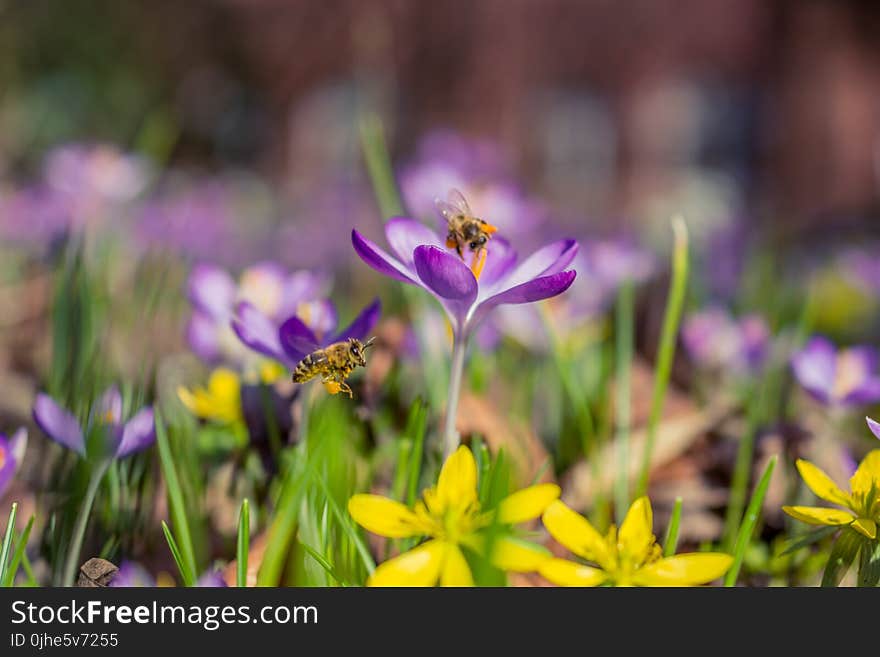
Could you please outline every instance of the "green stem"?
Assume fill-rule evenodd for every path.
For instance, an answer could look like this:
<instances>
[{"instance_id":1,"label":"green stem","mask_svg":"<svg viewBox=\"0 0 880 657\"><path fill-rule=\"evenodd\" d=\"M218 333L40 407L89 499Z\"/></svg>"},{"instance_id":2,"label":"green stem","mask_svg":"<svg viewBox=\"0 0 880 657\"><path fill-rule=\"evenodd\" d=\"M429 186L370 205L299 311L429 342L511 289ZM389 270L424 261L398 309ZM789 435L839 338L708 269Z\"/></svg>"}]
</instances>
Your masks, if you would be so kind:
<instances>
[{"instance_id":1,"label":"green stem","mask_svg":"<svg viewBox=\"0 0 880 657\"><path fill-rule=\"evenodd\" d=\"M444 461L459 447L460 438L455 426L456 422L458 404L461 390L466 348L466 340L456 336L454 340L447 400L444 435Z\"/></svg>"},{"instance_id":2,"label":"green stem","mask_svg":"<svg viewBox=\"0 0 880 657\"><path fill-rule=\"evenodd\" d=\"M755 440L759 421L760 395L756 390L749 406L746 431L739 443L735 465L731 484L730 495L725 517L724 530L722 536L722 544L724 552L731 552L735 541L737 528L742 518L751 472Z\"/></svg>"},{"instance_id":3,"label":"green stem","mask_svg":"<svg viewBox=\"0 0 880 657\"><path fill-rule=\"evenodd\" d=\"M677 217L672 221L675 240L673 251L672 273L668 298L663 323L658 352L651 406L638 486L636 496L644 495L647 491L651 458L655 443L656 435L671 374L672 364L676 349L676 342L687 285L688 269L688 237L686 225L682 219Z\"/></svg>"},{"instance_id":4,"label":"green stem","mask_svg":"<svg viewBox=\"0 0 880 657\"><path fill-rule=\"evenodd\" d=\"M92 471L86 492L81 504L73 531L72 538L68 548L66 560L60 585L65 586L74 586L74 578L79 562L82 545L88 521L97 492L104 475L111 464L111 460L105 460L98 463Z\"/></svg>"},{"instance_id":5,"label":"green stem","mask_svg":"<svg viewBox=\"0 0 880 657\"><path fill-rule=\"evenodd\" d=\"M631 369L633 346L634 322L634 287L632 281L627 280L621 287L616 310L616 386L615 409L616 431L615 439L617 459L617 480L615 484L615 516L618 523L622 522L629 506L629 469L628 465L631 422Z\"/></svg>"}]
</instances>

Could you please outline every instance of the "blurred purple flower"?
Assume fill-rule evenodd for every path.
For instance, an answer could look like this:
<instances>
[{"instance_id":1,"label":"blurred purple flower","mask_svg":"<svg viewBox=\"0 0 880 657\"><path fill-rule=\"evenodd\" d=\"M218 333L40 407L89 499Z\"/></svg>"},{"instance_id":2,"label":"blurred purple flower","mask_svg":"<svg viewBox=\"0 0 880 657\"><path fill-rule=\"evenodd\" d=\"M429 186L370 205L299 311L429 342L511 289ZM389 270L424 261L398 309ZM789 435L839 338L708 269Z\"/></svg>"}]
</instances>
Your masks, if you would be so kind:
<instances>
[{"instance_id":1,"label":"blurred purple flower","mask_svg":"<svg viewBox=\"0 0 880 657\"><path fill-rule=\"evenodd\" d=\"M0 197L0 239L14 243L44 247L68 231L71 221L71 213L63 198L43 186L38 186L10 192Z\"/></svg>"},{"instance_id":2,"label":"blurred purple flower","mask_svg":"<svg viewBox=\"0 0 880 657\"><path fill-rule=\"evenodd\" d=\"M437 215L434 203L438 190L459 189L476 213L498 227L510 238L515 238L535 229L546 218L546 209L536 200L527 196L510 176L506 160L498 146L486 140L468 139L446 130L428 134L420 143L415 160L402 168L398 177L405 205L412 214L422 219Z\"/></svg>"},{"instance_id":3,"label":"blurred purple flower","mask_svg":"<svg viewBox=\"0 0 880 657\"><path fill-rule=\"evenodd\" d=\"M137 563L132 561L123 561L119 566L118 571L110 582L109 587L117 587L130 588L134 587L143 588L151 588L156 587L156 580L144 567Z\"/></svg>"},{"instance_id":4,"label":"blurred purple flower","mask_svg":"<svg viewBox=\"0 0 880 657\"><path fill-rule=\"evenodd\" d=\"M870 418L866 417L866 420L869 428L876 437L880 440L880 423Z\"/></svg>"},{"instance_id":5,"label":"blurred purple flower","mask_svg":"<svg viewBox=\"0 0 880 657\"><path fill-rule=\"evenodd\" d=\"M877 371L877 353L872 347L860 346L838 350L828 339L817 336L810 339L802 349L793 355L791 362L795 376L801 386L816 399L830 406L846 406L870 404L880 401L880 378Z\"/></svg>"},{"instance_id":6,"label":"blurred purple flower","mask_svg":"<svg viewBox=\"0 0 880 657\"><path fill-rule=\"evenodd\" d=\"M15 432L10 439L5 434L0 434L0 497L2 497L8 488L23 460L27 442L27 433L26 429L22 427Z\"/></svg>"},{"instance_id":7,"label":"blurred purple flower","mask_svg":"<svg viewBox=\"0 0 880 657\"><path fill-rule=\"evenodd\" d=\"M386 237L397 257L391 256L356 230L352 230L352 244L363 261L377 271L399 281L424 288L440 302L448 314L456 340L465 340L497 305L530 303L555 296L565 291L575 279L576 271L566 269L576 255L578 246L575 240L561 240L542 248L518 264L517 255L503 238L492 239L485 267L479 280L461 259L447 250L443 239L424 225L411 219L399 217L387 222L385 226Z\"/></svg>"},{"instance_id":8,"label":"blurred purple flower","mask_svg":"<svg viewBox=\"0 0 880 657\"><path fill-rule=\"evenodd\" d=\"M246 302L270 322L278 324L291 315L299 314L313 330L324 332L336 324L335 311L329 301L322 299L328 289L328 278L324 275L302 270L290 273L274 262L264 262L245 269L237 282L225 269L202 262L194 267L188 280L187 289L193 312L187 328L187 338L193 352L208 363L228 362L244 368L250 357L230 328L237 304Z\"/></svg>"},{"instance_id":9,"label":"blurred purple flower","mask_svg":"<svg viewBox=\"0 0 880 657\"><path fill-rule=\"evenodd\" d=\"M144 190L150 180L150 167L144 159L138 156L124 153L114 146L107 144L70 144L56 148L48 154L44 164L44 178L50 187L76 205L78 211L93 211L99 204L107 202L123 203L133 199Z\"/></svg>"},{"instance_id":10,"label":"blurred purple flower","mask_svg":"<svg viewBox=\"0 0 880 657\"><path fill-rule=\"evenodd\" d=\"M210 571L207 571L201 575L195 584L195 587L204 588L224 588L228 586L221 572L217 570Z\"/></svg>"},{"instance_id":11,"label":"blurred purple flower","mask_svg":"<svg viewBox=\"0 0 880 657\"><path fill-rule=\"evenodd\" d=\"M747 315L738 320L732 317L726 309L714 306L688 316L684 321L682 328L682 338L684 346L692 359L702 367L717 369L728 369L741 374L756 372L761 368L767 357L771 335L766 322L758 315Z\"/></svg>"},{"instance_id":12,"label":"blurred purple flower","mask_svg":"<svg viewBox=\"0 0 880 657\"><path fill-rule=\"evenodd\" d=\"M306 355L320 347L325 347L333 343L353 338L364 340L377 322L381 312L380 300L376 299L359 314L347 327L336 333L336 315L335 310L327 316L332 319L319 330L302 319L301 315L292 314L279 324L251 303L245 302L238 304L236 315L232 321L232 327L239 339L248 347L258 353L278 361L292 369Z\"/></svg>"},{"instance_id":13,"label":"blurred purple flower","mask_svg":"<svg viewBox=\"0 0 880 657\"><path fill-rule=\"evenodd\" d=\"M871 248L863 247L849 249L840 255L839 261L843 269L859 283L872 293L880 295L880 247L875 246Z\"/></svg>"},{"instance_id":14,"label":"blurred purple flower","mask_svg":"<svg viewBox=\"0 0 880 657\"><path fill-rule=\"evenodd\" d=\"M97 427L107 427L106 443L100 447L100 454L92 455L98 457L123 458L149 447L155 440L155 431L152 407L145 407L136 412L127 422L122 420L122 398L117 387L112 387L101 395L92 409L84 428L73 414L59 405L49 396L43 393L38 393L33 408L34 420L43 432L54 441L84 457L90 456L87 452L87 435Z\"/></svg>"}]
</instances>

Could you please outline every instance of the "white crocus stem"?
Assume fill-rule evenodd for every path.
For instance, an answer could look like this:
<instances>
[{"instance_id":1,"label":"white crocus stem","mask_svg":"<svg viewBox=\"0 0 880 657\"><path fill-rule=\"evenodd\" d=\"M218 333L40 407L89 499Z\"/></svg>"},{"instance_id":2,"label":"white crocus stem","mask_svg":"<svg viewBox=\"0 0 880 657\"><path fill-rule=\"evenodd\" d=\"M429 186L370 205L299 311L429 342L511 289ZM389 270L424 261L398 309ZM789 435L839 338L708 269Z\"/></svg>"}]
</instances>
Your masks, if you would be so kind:
<instances>
[{"instance_id":1,"label":"white crocus stem","mask_svg":"<svg viewBox=\"0 0 880 657\"><path fill-rule=\"evenodd\" d=\"M444 440L444 461L457 449L460 443L460 438L456 428L457 411L461 388L467 344L466 336L456 335L454 339L447 399Z\"/></svg>"}]
</instances>

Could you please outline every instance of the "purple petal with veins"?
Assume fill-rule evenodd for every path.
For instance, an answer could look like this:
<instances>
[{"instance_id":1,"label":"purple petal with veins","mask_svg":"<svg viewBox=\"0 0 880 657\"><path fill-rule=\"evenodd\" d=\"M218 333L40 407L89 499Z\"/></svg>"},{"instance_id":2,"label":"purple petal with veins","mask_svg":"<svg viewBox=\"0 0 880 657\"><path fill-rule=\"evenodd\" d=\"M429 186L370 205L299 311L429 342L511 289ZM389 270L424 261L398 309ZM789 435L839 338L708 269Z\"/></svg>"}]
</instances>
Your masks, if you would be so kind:
<instances>
[{"instance_id":1,"label":"purple petal with veins","mask_svg":"<svg viewBox=\"0 0 880 657\"><path fill-rule=\"evenodd\" d=\"M38 393L33 408L33 416L36 423L47 436L54 441L84 456L86 454L84 438L80 424L74 415L61 407L50 397L43 393Z\"/></svg>"}]
</instances>

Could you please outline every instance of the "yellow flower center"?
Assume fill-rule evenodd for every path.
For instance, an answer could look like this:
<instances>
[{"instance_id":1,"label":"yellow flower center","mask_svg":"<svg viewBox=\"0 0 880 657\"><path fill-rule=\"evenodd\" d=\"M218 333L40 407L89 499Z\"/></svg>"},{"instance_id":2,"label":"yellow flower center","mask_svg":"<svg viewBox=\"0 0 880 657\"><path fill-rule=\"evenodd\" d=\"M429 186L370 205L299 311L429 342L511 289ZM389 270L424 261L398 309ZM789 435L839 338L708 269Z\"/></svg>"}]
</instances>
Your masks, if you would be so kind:
<instances>
[{"instance_id":1,"label":"yellow flower center","mask_svg":"<svg viewBox=\"0 0 880 657\"><path fill-rule=\"evenodd\" d=\"M4 466L6 462L6 450L2 447L0 447L0 468L1 470Z\"/></svg>"},{"instance_id":2,"label":"yellow flower center","mask_svg":"<svg viewBox=\"0 0 880 657\"><path fill-rule=\"evenodd\" d=\"M266 315L273 316L278 312L282 302L283 292L282 283L278 278L260 269L249 269L242 273L239 286L239 298L249 302Z\"/></svg>"},{"instance_id":3,"label":"yellow flower center","mask_svg":"<svg viewBox=\"0 0 880 657\"><path fill-rule=\"evenodd\" d=\"M478 530L489 524L489 517L480 513L480 505L478 499L473 499L469 502L453 503L440 499L435 486L424 491L423 500L416 503L414 511L424 525L426 534L435 538L458 544Z\"/></svg>"},{"instance_id":4,"label":"yellow flower center","mask_svg":"<svg viewBox=\"0 0 880 657\"><path fill-rule=\"evenodd\" d=\"M634 573L641 568L662 558L662 549L656 542L656 538L652 536L651 541L644 550L635 553L630 551L618 538L617 527L612 524L605 537L609 562L599 564L608 574L616 586L631 586Z\"/></svg>"}]
</instances>

